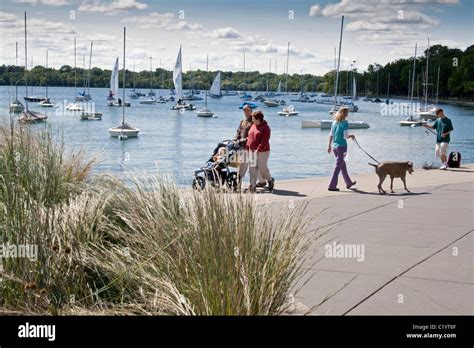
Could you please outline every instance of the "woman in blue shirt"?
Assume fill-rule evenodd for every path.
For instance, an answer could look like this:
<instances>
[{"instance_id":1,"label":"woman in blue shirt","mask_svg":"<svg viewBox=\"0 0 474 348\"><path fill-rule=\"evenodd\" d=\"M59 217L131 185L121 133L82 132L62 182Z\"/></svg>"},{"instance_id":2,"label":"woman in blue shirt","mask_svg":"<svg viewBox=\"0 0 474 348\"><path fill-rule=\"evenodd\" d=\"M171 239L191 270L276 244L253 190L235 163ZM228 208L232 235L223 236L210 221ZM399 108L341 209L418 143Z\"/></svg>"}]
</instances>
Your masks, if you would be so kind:
<instances>
[{"instance_id":1,"label":"woman in blue shirt","mask_svg":"<svg viewBox=\"0 0 474 348\"><path fill-rule=\"evenodd\" d=\"M328 153L334 152L336 159L336 163L328 189L330 191L340 191L337 187L339 173L341 172L347 187L349 189L357 183L351 180L347 171L345 156L347 152L347 143L346 139L355 139L355 136L348 134L349 125L346 119L348 117L349 109L345 107L341 107L334 116L335 119L332 125L329 138Z\"/></svg>"}]
</instances>

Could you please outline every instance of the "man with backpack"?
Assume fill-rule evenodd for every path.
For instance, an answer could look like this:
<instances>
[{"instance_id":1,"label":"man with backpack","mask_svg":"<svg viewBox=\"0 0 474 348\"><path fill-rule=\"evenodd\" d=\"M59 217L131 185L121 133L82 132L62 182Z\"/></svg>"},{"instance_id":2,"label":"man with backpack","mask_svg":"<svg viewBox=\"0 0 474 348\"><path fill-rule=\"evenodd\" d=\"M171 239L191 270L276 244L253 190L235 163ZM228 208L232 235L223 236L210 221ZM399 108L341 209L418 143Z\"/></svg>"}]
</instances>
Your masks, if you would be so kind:
<instances>
[{"instance_id":1,"label":"man with backpack","mask_svg":"<svg viewBox=\"0 0 474 348\"><path fill-rule=\"evenodd\" d=\"M427 124L423 124L424 127L436 131L436 138L435 153L437 157L440 157L442 163L441 170L446 170L448 167L448 158L447 153L448 147L450 140L450 134L454 129L451 120L447 117L446 117L442 108L436 108L435 112L438 117L432 126Z\"/></svg>"}]
</instances>

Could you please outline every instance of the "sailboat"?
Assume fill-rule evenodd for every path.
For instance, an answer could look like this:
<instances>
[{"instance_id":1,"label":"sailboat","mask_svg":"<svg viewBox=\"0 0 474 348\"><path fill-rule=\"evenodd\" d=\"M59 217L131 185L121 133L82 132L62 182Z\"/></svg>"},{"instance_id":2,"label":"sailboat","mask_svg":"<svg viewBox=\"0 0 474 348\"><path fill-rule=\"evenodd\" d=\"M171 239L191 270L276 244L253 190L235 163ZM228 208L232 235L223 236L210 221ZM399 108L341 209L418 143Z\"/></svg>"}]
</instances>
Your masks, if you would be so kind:
<instances>
[{"instance_id":1,"label":"sailboat","mask_svg":"<svg viewBox=\"0 0 474 348\"><path fill-rule=\"evenodd\" d=\"M45 99L38 104L39 106L44 107L53 107L54 105L50 100L48 94L48 82L49 78L48 63L48 51L46 51L46 76L47 74L46 83L46 92L45 90L46 95L46 99Z\"/></svg>"},{"instance_id":2,"label":"sailboat","mask_svg":"<svg viewBox=\"0 0 474 348\"><path fill-rule=\"evenodd\" d=\"M341 53L343 33L344 23L344 14L341 19L340 37L339 44L339 49L337 63L336 74L334 86L334 106L330 113L336 112L340 106L349 107L349 105L345 104L340 104L337 99L338 95L339 82L340 66ZM328 129L333 121L331 120L326 120L314 121L302 121L302 128L315 128ZM368 128L370 127L368 123L364 121L355 121L349 120L349 128ZM357 106L351 104L355 107Z\"/></svg>"},{"instance_id":3,"label":"sailboat","mask_svg":"<svg viewBox=\"0 0 474 348\"><path fill-rule=\"evenodd\" d=\"M118 66L119 62L117 57L113 68L111 72L109 95L108 94L107 100L112 101L114 100L118 90Z\"/></svg>"},{"instance_id":4,"label":"sailboat","mask_svg":"<svg viewBox=\"0 0 474 348\"><path fill-rule=\"evenodd\" d=\"M410 106L410 112L412 113L414 109L413 106L414 89L415 85L416 60L417 56L417 44L415 44L415 53L413 61L413 70L411 87ZM398 122L400 126L409 126L411 127L420 126L426 123L427 123L427 121L419 118L417 119L414 118L412 114L409 117L404 120Z\"/></svg>"},{"instance_id":5,"label":"sailboat","mask_svg":"<svg viewBox=\"0 0 474 348\"><path fill-rule=\"evenodd\" d=\"M156 104L155 93L153 89L153 80L152 61L152 57L150 57L150 90L148 94L148 98L139 101L140 104L146 104L151 105Z\"/></svg>"},{"instance_id":6,"label":"sailboat","mask_svg":"<svg viewBox=\"0 0 474 348\"><path fill-rule=\"evenodd\" d=\"M218 72L212 84L210 89L209 94L212 98L220 98L222 97L221 86L221 72Z\"/></svg>"},{"instance_id":7,"label":"sailboat","mask_svg":"<svg viewBox=\"0 0 474 348\"><path fill-rule=\"evenodd\" d=\"M15 83L15 100L10 103L9 110L10 113L19 113L23 111L24 107L22 103L18 100L18 83L22 81L22 78ZM18 64L18 44L16 41L16 51L15 66L19 65Z\"/></svg>"},{"instance_id":8,"label":"sailboat","mask_svg":"<svg viewBox=\"0 0 474 348\"><path fill-rule=\"evenodd\" d=\"M340 62L341 52L342 42L343 30L344 16L342 16L342 19L340 37L339 48L337 65L336 76L335 86L334 99L334 105L332 109L331 109L329 113L332 114L336 113L339 109L340 107L344 107L348 108L350 112L356 112L358 111L358 107L352 101L348 103L343 103L339 102L337 98L338 96L339 80L340 68Z\"/></svg>"},{"instance_id":9,"label":"sailboat","mask_svg":"<svg viewBox=\"0 0 474 348\"><path fill-rule=\"evenodd\" d=\"M129 107L131 103L123 101L118 97L119 87L119 58L117 57L114 65L114 69L112 71L110 84L111 88L109 92L109 97L106 99L111 100L106 104L109 106L113 106L120 107L123 105L122 104L127 107Z\"/></svg>"},{"instance_id":10,"label":"sailboat","mask_svg":"<svg viewBox=\"0 0 474 348\"><path fill-rule=\"evenodd\" d=\"M77 62L76 47L76 38L74 38L74 92L75 100L76 102L72 103L66 106L66 110L74 112L83 111L84 109L82 105L83 104L77 103Z\"/></svg>"},{"instance_id":11,"label":"sailboat","mask_svg":"<svg viewBox=\"0 0 474 348\"><path fill-rule=\"evenodd\" d=\"M208 92L206 88L205 97L205 104L204 108L197 111L197 116L202 117L211 117L215 114L210 110L209 110L207 106ZM206 72L208 72L208 62L209 58L207 54L207 59ZM219 77L220 75L220 71L218 75ZM220 77L219 78L220 80Z\"/></svg>"},{"instance_id":12,"label":"sailboat","mask_svg":"<svg viewBox=\"0 0 474 348\"><path fill-rule=\"evenodd\" d=\"M175 94L177 99L177 103L172 107L172 110L194 110L197 108L192 104L188 104L183 100L182 79L182 51L180 46L179 52L176 61L173 72L173 81L175 88Z\"/></svg>"},{"instance_id":13,"label":"sailboat","mask_svg":"<svg viewBox=\"0 0 474 348\"><path fill-rule=\"evenodd\" d=\"M109 129L110 136L117 137L121 140L125 140L132 137L137 137L140 130L137 128L133 127L126 123L125 116L125 107L126 79L126 67L125 63L126 51L126 27L124 27L124 33L123 44L124 42L123 51L123 89L122 87L123 93L123 103L121 103L122 109L122 121L121 125Z\"/></svg>"},{"instance_id":14,"label":"sailboat","mask_svg":"<svg viewBox=\"0 0 474 348\"><path fill-rule=\"evenodd\" d=\"M431 85L429 82L429 63L430 51L430 47L429 38L428 41L428 47L426 61L426 68L424 80L425 80L424 85L424 107L421 108L418 113L419 117L424 119L433 120L437 119L436 112L435 114L436 109L436 105L428 105L428 91L429 85ZM438 84L439 82L439 69L438 71Z\"/></svg>"},{"instance_id":15,"label":"sailboat","mask_svg":"<svg viewBox=\"0 0 474 348\"><path fill-rule=\"evenodd\" d=\"M85 56L83 56L83 93L79 92L75 99L77 101L87 101L91 100L90 91L91 66L92 50L93 46L93 42L91 41L89 60L89 66L88 71L86 76L85 61Z\"/></svg>"},{"instance_id":16,"label":"sailboat","mask_svg":"<svg viewBox=\"0 0 474 348\"><path fill-rule=\"evenodd\" d=\"M38 112L29 110L28 105L28 81L27 52L27 15L25 10L24 15L25 33L25 110L22 111L19 118L19 122L24 123L37 123L46 121L47 115L43 113Z\"/></svg>"}]
</instances>

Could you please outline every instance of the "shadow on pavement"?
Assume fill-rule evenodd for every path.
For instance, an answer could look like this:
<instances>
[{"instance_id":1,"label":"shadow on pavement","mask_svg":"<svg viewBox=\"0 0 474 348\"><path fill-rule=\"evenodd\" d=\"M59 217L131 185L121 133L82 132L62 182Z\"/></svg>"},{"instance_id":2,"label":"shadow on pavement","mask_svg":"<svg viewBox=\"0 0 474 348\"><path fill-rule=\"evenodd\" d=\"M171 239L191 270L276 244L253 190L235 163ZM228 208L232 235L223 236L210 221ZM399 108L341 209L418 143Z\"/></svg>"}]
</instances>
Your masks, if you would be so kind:
<instances>
[{"instance_id":1,"label":"shadow on pavement","mask_svg":"<svg viewBox=\"0 0 474 348\"><path fill-rule=\"evenodd\" d=\"M388 190L386 194L381 194L377 192L369 192L357 189L353 189L350 191L353 191L355 193L371 195L386 196L414 196L432 194L429 192L409 192L411 193L405 192L400 192L390 193Z\"/></svg>"}]
</instances>

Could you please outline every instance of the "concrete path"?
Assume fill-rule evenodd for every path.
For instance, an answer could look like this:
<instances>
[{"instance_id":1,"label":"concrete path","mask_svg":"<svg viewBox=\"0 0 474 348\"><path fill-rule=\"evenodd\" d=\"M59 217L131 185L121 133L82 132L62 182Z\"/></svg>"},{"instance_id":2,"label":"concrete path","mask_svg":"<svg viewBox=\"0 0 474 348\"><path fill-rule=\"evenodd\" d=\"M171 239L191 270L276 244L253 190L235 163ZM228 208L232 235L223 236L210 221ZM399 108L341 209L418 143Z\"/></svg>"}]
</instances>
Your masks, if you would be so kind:
<instances>
[{"instance_id":1,"label":"concrete path","mask_svg":"<svg viewBox=\"0 0 474 348\"><path fill-rule=\"evenodd\" d=\"M304 202L307 206L306 213L312 221L312 227L331 229L315 242L313 254L317 260L311 270L313 276L303 287L296 298L306 306L313 308L312 313L325 315L380 314L437 314L441 315L474 314L474 165L468 165L461 169L446 171L416 169L413 175L408 175L407 184L412 193L406 193L399 178L395 182L395 194L379 195L376 189L377 179L376 174L353 176L358 183L358 191L341 190L337 193L327 191L328 178L277 182L274 194L255 194L256 200L266 203L280 214ZM343 257L325 257L325 249L328 244L335 251L344 249ZM388 191L389 179L384 185ZM350 254L358 250L360 254Z\"/></svg>"}]
</instances>

